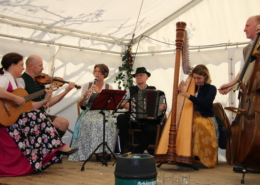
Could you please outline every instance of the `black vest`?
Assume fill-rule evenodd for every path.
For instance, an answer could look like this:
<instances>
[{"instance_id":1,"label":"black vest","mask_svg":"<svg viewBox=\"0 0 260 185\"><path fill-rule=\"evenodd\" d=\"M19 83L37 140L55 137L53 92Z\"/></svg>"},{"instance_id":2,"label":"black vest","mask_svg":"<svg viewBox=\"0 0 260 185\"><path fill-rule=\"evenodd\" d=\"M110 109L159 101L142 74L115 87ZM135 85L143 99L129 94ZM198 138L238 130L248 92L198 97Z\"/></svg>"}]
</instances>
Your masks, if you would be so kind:
<instances>
[{"instance_id":1,"label":"black vest","mask_svg":"<svg viewBox=\"0 0 260 185\"><path fill-rule=\"evenodd\" d=\"M23 73L22 76L23 80L24 78L25 86L25 90L29 93L27 94L31 94L34 93L43 89L45 89L45 86L43 85L41 85L34 81L32 77L26 73ZM45 97L45 93L44 95L42 95L39 97L32 100L32 101L39 102L37 101L42 101Z\"/></svg>"}]
</instances>

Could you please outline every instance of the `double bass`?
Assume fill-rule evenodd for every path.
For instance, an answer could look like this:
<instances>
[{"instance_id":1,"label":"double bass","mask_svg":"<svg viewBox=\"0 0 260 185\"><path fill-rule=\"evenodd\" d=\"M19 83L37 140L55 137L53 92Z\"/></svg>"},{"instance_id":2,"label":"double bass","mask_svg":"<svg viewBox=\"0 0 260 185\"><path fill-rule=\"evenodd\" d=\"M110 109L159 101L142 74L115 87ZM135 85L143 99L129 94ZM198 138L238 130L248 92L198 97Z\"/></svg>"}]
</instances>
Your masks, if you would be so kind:
<instances>
[{"instance_id":1,"label":"double bass","mask_svg":"<svg viewBox=\"0 0 260 185\"><path fill-rule=\"evenodd\" d=\"M239 108L231 107L224 108L237 114L234 120L231 125L231 129L229 133L229 142L230 148L227 148L227 152L230 156L231 164L235 166L242 167L243 176L242 177L241 183L244 183L245 172L246 174L248 169L260 171L260 104L260 39L258 34L255 39L249 52L246 58L244 67L241 72L235 89L239 89Z\"/></svg>"}]
</instances>

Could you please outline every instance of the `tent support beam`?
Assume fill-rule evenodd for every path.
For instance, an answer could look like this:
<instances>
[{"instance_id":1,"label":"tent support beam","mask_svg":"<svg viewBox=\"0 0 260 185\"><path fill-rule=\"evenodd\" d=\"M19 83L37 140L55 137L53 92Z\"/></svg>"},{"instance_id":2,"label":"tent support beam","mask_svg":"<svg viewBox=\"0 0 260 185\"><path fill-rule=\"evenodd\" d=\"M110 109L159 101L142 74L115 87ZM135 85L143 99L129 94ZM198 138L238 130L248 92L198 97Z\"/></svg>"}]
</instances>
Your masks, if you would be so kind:
<instances>
[{"instance_id":1,"label":"tent support beam","mask_svg":"<svg viewBox=\"0 0 260 185\"><path fill-rule=\"evenodd\" d=\"M161 28L169 23L177 17L179 16L190 9L198 4L204 0L192 0L192 1L183 7L166 18L162 21L145 32L137 37L133 40L133 44L137 43L142 35L150 36L148 35L150 35Z\"/></svg>"},{"instance_id":2,"label":"tent support beam","mask_svg":"<svg viewBox=\"0 0 260 185\"><path fill-rule=\"evenodd\" d=\"M194 50L198 50L198 52L201 50L216 48L222 47L223 48L227 49L229 47L234 46L238 47L240 45L246 45L249 43L247 42L238 42L240 43L236 42L238 43L227 43L224 45L218 45L220 44L212 45L207 45L203 46L191 47L188 49L189 51ZM175 49L171 50L164 50L156 51L140 52L136 53L136 55L141 55L152 54L171 53L175 53Z\"/></svg>"},{"instance_id":3,"label":"tent support beam","mask_svg":"<svg viewBox=\"0 0 260 185\"><path fill-rule=\"evenodd\" d=\"M52 45L61 47L65 47L77 49L82 50L98 52L113 54L121 55L121 56L125 53L123 52L117 52L105 50L95 49L88 48L72 45L63 44L59 43L55 43L50 41L45 41L27 38L14 36L0 33L0 37L4 37L8 38L15 39L22 41L27 41L31 42L40 43L48 45ZM234 46L238 47L240 45L245 45L249 43L247 42L239 42L235 43L231 43L211 45L200 46L194 47L190 47L189 50L198 50L198 51L206 49L218 48L221 47L226 49L228 47ZM161 51L157 51L139 52L135 54L137 55L158 54L165 53L173 53L176 51L174 50L159 50Z\"/></svg>"},{"instance_id":4,"label":"tent support beam","mask_svg":"<svg viewBox=\"0 0 260 185\"><path fill-rule=\"evenodd\" d=\"M110 36L93 33L81 31L65 28L57 27L45 24L29 21L24 20L10 17L6 16L0 14L0 23L14 26L27 28L29 29L38 30L49 33L59 34L64 35L81 38L85 39L89 39L108 43L113 44L129 45L130 39L123 39L114 37L110 37Z\"/></svg>"},{"instance_id":5,"label":"tent support beam","mask_svg":"<svg viewBox=\"0 0 260 185\"><path fill-rule=\"evenodd\" d=\"M0 37L5 37L13 39L16 39L22 41L27 41L31 42L40 43L48 45L52 45L71 48L82 50L84 50L98 52L114 54L116 54L120 55L122 53L120 52L109 51L107 50L94 49L83 47L77 46L65 44L57 43L49 41L45 41L33 39L28 38L20 37L4 34L1 34L0 32Z\"/></svg>"}]
</instances>

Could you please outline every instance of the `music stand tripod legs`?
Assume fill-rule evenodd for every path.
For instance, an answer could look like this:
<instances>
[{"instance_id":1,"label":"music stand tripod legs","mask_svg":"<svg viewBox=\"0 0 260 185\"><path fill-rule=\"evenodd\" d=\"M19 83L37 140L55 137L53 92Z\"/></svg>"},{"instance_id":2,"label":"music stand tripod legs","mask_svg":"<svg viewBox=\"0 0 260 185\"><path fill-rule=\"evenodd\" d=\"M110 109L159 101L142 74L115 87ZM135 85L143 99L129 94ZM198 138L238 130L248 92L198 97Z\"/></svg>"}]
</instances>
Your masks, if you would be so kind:
<instances>
[{"instance_id":1,"label":"music stand tripod legs","mask_svg":"<svg viewBox=\"0 0 260 185\"><path fill-rule=\"evenodd\" d=\"M107 121L105 118L105 112L104 114L103 110L101 110L100 113L101 114L103 115L103 142L98 145L97 147L85 161L82 166L81 171L84 171L84 166L86 163L90 158L98 149L101 145L103 146L103 150L102 154L103 154L100 161L103 163L101 164L107 166L108 164L107 165L107 160L105 155L106 151L105 153L105 147L110 151L110 155L112 155L115 160L117 160L116 156L114 154L107 144L107 142L105 140L105 124Z\"/></svg>"},{"instance_id":2,"label":"music stand tripod legs","mask_svg":"<svg viewBox=\"0 0 260 185\"><path fill-rule=\"evenodd\" d=\"M122 149L121 153L123 153L132 152L134 148L133 144L132 143L132 133L131 131L132 127L132 123L130 118L131 116L130 114L132 113L127 112L129 113L126 113L124 114L125 118L124 120L121 120L124 124L126 121L128 126L127 129L128 130L126 134L125 132L123 133L127 135L127 137L125 137L124 141L124 145L125 145Z\"/></svg>"}]
</instances>

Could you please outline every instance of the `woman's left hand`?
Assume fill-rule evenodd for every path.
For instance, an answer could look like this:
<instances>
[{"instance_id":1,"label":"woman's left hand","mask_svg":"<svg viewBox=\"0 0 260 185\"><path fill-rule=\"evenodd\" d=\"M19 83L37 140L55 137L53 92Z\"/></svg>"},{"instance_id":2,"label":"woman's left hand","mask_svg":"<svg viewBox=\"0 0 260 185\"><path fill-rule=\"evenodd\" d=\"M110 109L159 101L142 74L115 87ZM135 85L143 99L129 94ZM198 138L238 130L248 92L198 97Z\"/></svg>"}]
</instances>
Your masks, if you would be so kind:
<instances>
[{"instance_id":1,"label":"woman's left hand","mask_svg":"<svg viewBox=\"0 0 260 185\"><path fill-rule=\"evenodd\" d=\"M186 82L182 81L179 86L179 88L178 93L183 96L187 98L191 97L190 96L190 93L189 95L186 91L185 93L186 89L185 91Z\"/></svg>"},{"instance_id":2,"label":"woman's left hand","mask_svg":"<svg viewBox=\"0 0 260 185\"><path fill-rule=\"evenodd\" d=\"M179 92L184 92L185 90L184 89L186 85L186 82L182 81L181 81L178 88Z\"/></svg>"}]
</instances>

